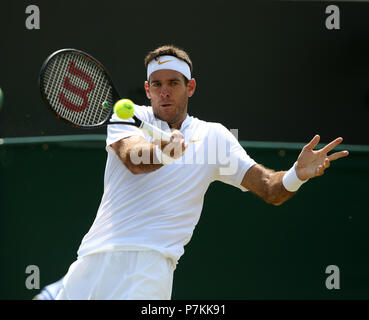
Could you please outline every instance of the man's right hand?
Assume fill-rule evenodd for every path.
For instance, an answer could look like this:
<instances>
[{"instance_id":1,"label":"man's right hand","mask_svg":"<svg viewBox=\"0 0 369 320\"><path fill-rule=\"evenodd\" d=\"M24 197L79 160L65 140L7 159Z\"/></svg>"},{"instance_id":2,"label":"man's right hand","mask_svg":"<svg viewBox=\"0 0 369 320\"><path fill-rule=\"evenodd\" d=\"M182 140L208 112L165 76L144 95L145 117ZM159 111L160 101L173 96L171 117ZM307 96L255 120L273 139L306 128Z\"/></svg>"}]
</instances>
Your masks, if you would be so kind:
<instances>
[{"instance_id":1,"label":"man's right hand","mask_svg":"<svg viewBox=\"0 0 369 320\"><path fill-rule=\"evenodd\" d=\"M188 145L187 144L184 139L184 137L180 131L178 130L173 130L171 134L171 138L170 142L168 142L161 140L154 140L153 143L157 145L161 148L162 152L166 154L166 155L176 159L180 158L184 153Z\"/></svg>"}]
</instances>

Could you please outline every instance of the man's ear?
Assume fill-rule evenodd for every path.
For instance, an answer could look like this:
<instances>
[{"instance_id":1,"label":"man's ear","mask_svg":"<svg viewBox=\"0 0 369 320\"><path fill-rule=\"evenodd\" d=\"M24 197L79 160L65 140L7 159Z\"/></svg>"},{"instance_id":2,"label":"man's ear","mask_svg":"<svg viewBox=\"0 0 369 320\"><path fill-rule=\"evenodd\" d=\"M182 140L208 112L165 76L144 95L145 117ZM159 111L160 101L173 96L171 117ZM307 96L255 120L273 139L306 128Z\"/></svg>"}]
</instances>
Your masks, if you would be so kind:
<instances>
[{"instance_id":1,"label":"man's ear","mask_svg":"<svg viewBox=\"0 0 369 320\"><path fill-rule=\"evenodd\" d=\"M192 78L192 79L188 81L187 85L188 91L188 97L190 97L194 94L196 87L196 82L194 78Z\"/></svg>"},{"instance_id":2,"label":"man's ear","mask_svg":"<svg viewBox=\"0 0 369 320\"><path fill-rule=\"evenodd\" d=\"M151 95L150 94L148 81L145 81L144 86L147 98L150 99L151 99Z\"/></svg>"}]
</instances>

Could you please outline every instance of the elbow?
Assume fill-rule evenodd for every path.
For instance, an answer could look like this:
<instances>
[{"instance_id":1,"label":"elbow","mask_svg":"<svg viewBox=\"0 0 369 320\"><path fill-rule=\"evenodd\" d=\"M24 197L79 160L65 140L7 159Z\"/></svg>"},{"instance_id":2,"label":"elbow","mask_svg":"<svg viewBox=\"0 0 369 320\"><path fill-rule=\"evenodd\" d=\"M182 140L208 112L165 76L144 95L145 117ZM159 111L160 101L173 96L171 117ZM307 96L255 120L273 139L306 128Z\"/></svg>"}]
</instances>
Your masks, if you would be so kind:
<instances>
[{"instance_id":1,"label":"elbow","mask_svg":"<svg viewBox=\"0 0 369 320\"><path fill-rule=\"evenodd\" d=\"M269 190L264 198L265 202L272 205L276 206L280 206L281 205L285 202L286 202L287 198L283 197L282 195L276 194L273 192L272 192Z\"/></svg>"},{"instance_id":2,"label":"elbow","mask_svg":"<svg viewBox=\"0 0 369 320\"><path fill-rule=\"evenodd\" d=\"M271 204L275 206L279 206L283 204L285 201L286 200L278 200L280 201L275 201L271 203Z\"/></svg>"},{"instance_id":3,"label":"elbow","mask_svg":"<svg viewBox=\"0 0 369 320\"><path fill-rule=\"evenodd\" d=\"M286 200L278 199L274 197L270 197L272 198L268 198L264 199L266 203L276 206L279 206L283 204Z\"/></svg>"}]
</instances>

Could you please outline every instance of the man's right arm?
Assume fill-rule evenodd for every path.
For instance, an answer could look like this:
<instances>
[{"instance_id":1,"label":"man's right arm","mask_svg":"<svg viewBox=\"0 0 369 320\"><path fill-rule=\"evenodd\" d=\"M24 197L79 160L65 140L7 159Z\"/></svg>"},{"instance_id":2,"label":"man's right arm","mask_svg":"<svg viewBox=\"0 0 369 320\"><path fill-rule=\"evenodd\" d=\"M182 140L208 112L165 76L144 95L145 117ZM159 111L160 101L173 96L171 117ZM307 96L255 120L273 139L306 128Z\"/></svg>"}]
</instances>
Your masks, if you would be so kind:
<instances>
[{"instance_id":1,"label":"man's right arm","mask_svg":"<svg viewBox=\"0 0 369 320\"><path fill-rule=\"evenodd\" d=\"M157 170L163 166L156 158L154 162L155 153L154 149L156 145L147 141L146 139L141 136L131 136L120 140L112 144L111 146L115 151L117 155L126 167L134 174L139 174L148 173Z\"/></svg>"},{"instance_id":2,"label":"man's right arm","mask_svg":"<svg viewBox=\"0 0 369 320\"><path fill-rule=\"evenodd\" d=\"M183 136L179 131L176 130L172 132L171 140L169 143L161 142L160 147L155 143L148 142L144 137L135 135L122 139L112 144L111 146L126 167L134 174L140 174L152 172L162 167L163 165L157 157L158 152L154 152L156 148L160 148L164 154L175 159L181 157L186 149L186 145L184 141Z\"/></svg>"}]
</instances>

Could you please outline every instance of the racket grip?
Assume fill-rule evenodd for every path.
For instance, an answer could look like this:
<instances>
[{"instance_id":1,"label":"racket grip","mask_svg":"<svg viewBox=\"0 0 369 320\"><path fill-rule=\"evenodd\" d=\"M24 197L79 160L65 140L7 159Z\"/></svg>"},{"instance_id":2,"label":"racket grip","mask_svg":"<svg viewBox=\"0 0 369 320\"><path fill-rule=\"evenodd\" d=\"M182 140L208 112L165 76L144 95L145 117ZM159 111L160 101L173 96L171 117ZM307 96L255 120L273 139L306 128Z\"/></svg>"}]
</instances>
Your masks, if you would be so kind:
<instances>
[{"instance_id":1,"label":"racket grip","mask_svg":"<svg viewBox=\"0 0 369 320\"><path fill-rule=\"evenodd\" d=\"M164 141L169 142L171 137L172 136L168 133L144 121L142 121L140 128L142 130L148 134L155 139L163 140Z\"/></svg>"}]
</instances>

